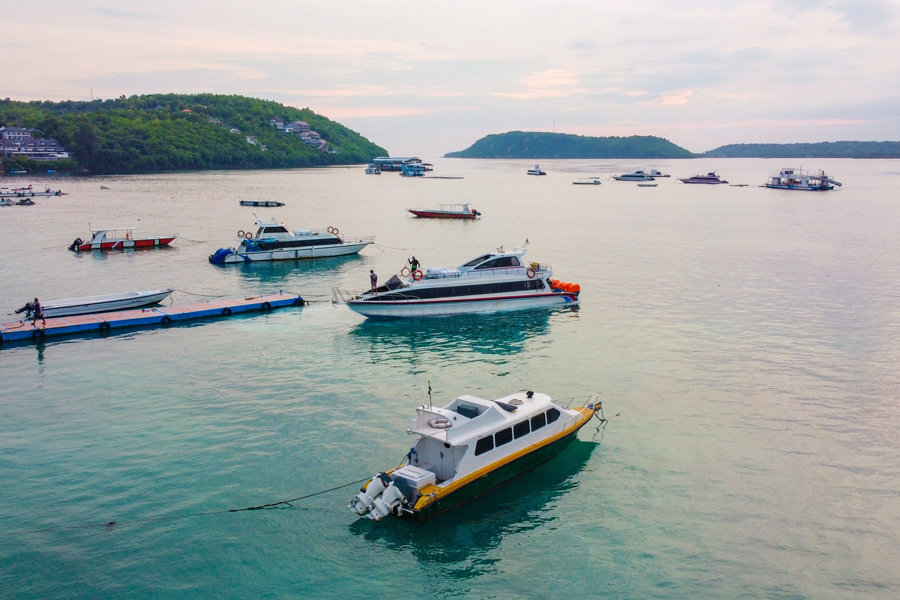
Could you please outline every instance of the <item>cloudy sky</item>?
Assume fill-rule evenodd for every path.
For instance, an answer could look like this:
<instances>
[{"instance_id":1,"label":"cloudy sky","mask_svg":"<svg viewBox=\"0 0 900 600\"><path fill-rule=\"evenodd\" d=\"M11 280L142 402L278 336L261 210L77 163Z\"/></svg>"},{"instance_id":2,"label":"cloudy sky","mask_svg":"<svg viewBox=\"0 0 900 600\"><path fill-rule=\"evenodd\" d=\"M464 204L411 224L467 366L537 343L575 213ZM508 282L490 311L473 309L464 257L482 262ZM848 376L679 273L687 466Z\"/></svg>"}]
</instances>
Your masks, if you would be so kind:
<instances>
[{"instance_id":1,"label":"cloudy sky","mask_svg":"<svg viewBox=\"0 0 900 600\"><path fill-rule=\"evenodd\" d=\"M311 2L306 0L176 1L0 0L5 33L0 97L18 99L85 100L91 98L162 92L208 92L250 95L310 109L348 125L396 155L413 154L429 157L464 148L485 134L515 130L554 131L587 135L657 134L696 152L727 143L900 140L900 0L804 0L770 1L686 0L531 1Z\"/></svg>"}]
</instances>

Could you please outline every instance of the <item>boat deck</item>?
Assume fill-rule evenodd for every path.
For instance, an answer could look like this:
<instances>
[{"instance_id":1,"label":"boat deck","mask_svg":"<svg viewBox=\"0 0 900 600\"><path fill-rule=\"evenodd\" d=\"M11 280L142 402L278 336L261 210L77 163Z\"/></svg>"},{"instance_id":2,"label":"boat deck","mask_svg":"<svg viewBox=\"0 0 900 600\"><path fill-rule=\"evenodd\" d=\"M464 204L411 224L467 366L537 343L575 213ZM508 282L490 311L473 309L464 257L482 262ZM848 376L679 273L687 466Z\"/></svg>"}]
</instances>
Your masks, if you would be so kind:
<instances>
[{"instance_id":1,"label":"boat deck","mask_svg":"<svg viewBox=\"0 0 900 600\"><path fill-rule=\"evenodd\" d=\"M215 300L186 305L179 305L128 310L62 317L46 318L46 326L33 327L32 321L9 323L0 325L0 343L28 340L39 341L46 337L79 334L85 334L97 332L103 334L111 330L129 327L143 327L157 325L170 326L173 322L220 316L224 317L239 313L257 311L266 311L289 306L301 306L304 302L301 297L280 292L275 294L244 298Z\"/></svg>"}]
</instances>

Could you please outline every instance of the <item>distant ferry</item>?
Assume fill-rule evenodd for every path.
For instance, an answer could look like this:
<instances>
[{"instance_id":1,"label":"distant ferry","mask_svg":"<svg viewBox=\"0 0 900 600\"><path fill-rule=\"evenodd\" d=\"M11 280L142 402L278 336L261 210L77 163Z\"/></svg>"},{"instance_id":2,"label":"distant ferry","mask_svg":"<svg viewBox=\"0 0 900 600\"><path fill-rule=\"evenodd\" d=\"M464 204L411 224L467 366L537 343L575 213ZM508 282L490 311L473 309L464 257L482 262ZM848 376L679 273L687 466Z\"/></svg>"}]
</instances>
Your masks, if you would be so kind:
<instances>
[{"instance_id":1,"label":"distant ferry","mask_svg":"<svg viewBox=\"0 0 900 600\"><path fill-rule=\"evenodd\" d=\"M833 190L835 185L841 187L841 183L827 177L824 171L820 171L817 175L811 175L807 172L799 169L784 168L777 174L773 174L764 186L771 189L797 190L804 191L826 191Z\"/></svg>"},{"instance_id":2,"label":"distant ferry","mask_svg":"<svg viewBox=\"0 0 900 600\"><path fill-rule=\"evenodd\" d=\"M376 157L371 161L371 165L377 168L381 171L400 171L404 165L421 165L422 163L421 159L417 157Z\"/></svg>"},{"instance_id":3,"label":"distant ferry","mask_svg":"<svg viewBox=\"0 0 900 600\"><path fill-rule=\"evenodd\" d=\"M679 180L684 183L691 184L728 184L728 182L722 179L714 172L711 172L706 175L698 175L688 178L680 178Z\"/></svg>"}]
</instances>

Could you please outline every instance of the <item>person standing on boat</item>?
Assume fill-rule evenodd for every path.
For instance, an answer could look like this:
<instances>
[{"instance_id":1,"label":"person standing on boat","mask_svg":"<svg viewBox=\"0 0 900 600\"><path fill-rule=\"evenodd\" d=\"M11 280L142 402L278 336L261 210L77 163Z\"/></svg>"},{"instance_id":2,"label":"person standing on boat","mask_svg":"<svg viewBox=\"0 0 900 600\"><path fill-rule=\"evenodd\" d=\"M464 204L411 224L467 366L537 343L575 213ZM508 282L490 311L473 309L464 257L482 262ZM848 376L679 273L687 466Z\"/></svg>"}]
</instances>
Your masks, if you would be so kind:
<instances>
[{"instance_id":1,"label":"person standing on boat","mask_svg":"<svg viewBox=\"0 0 900 600\"><path fill-rule=\"evenodd\" d=\"M45 318L43 314L43 310L38 298L36 297L32 305L34 317L33 322L33 327L36 327L36 323L38 319L42 319L42 326L46 328L46 322Z\"/></svg>"},{"instance_id":2,"label":"person standing on boat","mask_svg":"<svg viewBox=\"0 0 900 600\"><path fill-rule=\"evenodd\" d=\"M420 265L419 261L417 260L415 256L412 256L412 258L408 260L408 265L409 263L411 272L414 272L419 269Z\"/></svg>"},{"instance_id":3,"label":"person standing on boat","mask_svg":"<svg viewBox=\"0 0 900 600\"><path fill-rule=\"evenodd\" d=\"M370 276L371 290L373 293L377 291L377 276L374 272L374 270L370 270Z\"/></svg>"}]
</instances>

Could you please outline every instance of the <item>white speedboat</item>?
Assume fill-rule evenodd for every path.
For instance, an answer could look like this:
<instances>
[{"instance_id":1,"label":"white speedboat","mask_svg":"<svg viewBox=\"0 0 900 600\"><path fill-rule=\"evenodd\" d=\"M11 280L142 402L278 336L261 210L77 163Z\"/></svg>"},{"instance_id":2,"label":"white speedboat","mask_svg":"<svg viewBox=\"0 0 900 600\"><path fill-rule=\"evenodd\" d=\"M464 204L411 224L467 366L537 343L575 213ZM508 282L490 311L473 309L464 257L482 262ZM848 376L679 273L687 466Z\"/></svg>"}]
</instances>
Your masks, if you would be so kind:
<instances>
[{"instance_id":1,"label":"white speedboat","mask_svg":"<svg viewBox=\"0 0 900 600\"><path fill-rule=\"evenodd\" d=\"M555 401L545 394L523 391L493 401L469 395L460 396L444 407L422 404L406 433L420 436L399 467L373 476L350 502L349 508L362 517L377 521L389 515L415 521L423 521L487 491L509 480L524 474L552 458L575 439L577 433L595 414L602 421L602 406L597 395L588 396L580 408L569 408L576 398Z\"/></svg>"},{"instance_id":2,"label":"white speedboat","mask_svg":"<svg viewBox=\"0 0 900 600\"><path fill-rule=\"evenodd\" d=\"M687 178L680 178L679 181L688 184L729 184L726 180L721 179L715 172L711 172L706 175L698 175Z\"/></svg>"},{"instance_id":3,"label":"white speedboat","mask_svg":"<svg viewBox=\"0 0 900 600\"><path fill-rule=\"evenodd\" d=\"M615 176L612 178L618 181L653 181L654 177L640 170L633 173L626 174Z\"/></svg>"},{"instance_id":4,"label":"white speedboat","mask_svg":"<svg viewBox=\"0 0 900 600\"><path fill-rule=\"evenodd\" d=\"M172 289L153 290L111 294L42 302L42 311L45 317L60 317L140 308L156 304L160 302L173 293Z\"/></svg>"},{"instance_id":5,"label":"white speedboat","mask_svg":"<svg viewBox=\"0 0 900 600\"><path fill-rule=\"evenodd\" d=\"M829 178L824 171L820 171L818 174L812 175L805 171L799 169L787 168L782 168L779 173L771 175L765 186L766 188L775 189L807 191L828 191L833 190L835 185L841 187L841 183Z\"/></svg>"},{"instance_id":6,"label":"white speedboat","mask_svg":"<svg viewBox=\"0 0 900 600\"><path fill-rule=\"evenodd\" d=\"M439 267L411 272L407 268L391 278L374 292L347 292L333 288L334 302L344 301L353 310L367 317L419 317L523 309L533 307L573 304L578 302L580 286L551 279L553 273L549 265L524 262L525 247L505 252L502 248L473 259L456 268Z\"/></svg>"},{"instance_id":7,"label":"white speedboat","mask_svg":"<svg viewBox=\"0 0 900 600\"><path fill-rule=\"evenodd\" d=\"M340 235L340 231L332 226L325 229L297 229L290 232L281 222L267 222L255 220L256 232L239 230L236 237L240 240L236 247L220 249L208 257L209 263L220 264L247 263L251 262L331 257L355 254L374 242L374 236L349 237Z\"/></svg>"},{"instance_id":8,"label":"white speedboat","mask_svg":"<svg viewBox=\"0 0 900 600\"><path fill-rule=\"evenodd\" d=\"M547 175L545 174L547 173L540 169L539 165L536 164L534 169L530 169L526 171L528 175L542 176Z\"/></svg>"}]
</instances>

